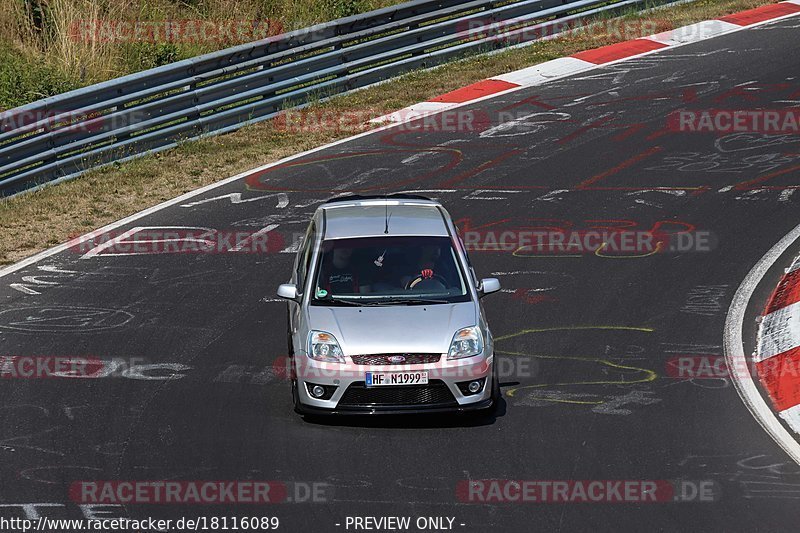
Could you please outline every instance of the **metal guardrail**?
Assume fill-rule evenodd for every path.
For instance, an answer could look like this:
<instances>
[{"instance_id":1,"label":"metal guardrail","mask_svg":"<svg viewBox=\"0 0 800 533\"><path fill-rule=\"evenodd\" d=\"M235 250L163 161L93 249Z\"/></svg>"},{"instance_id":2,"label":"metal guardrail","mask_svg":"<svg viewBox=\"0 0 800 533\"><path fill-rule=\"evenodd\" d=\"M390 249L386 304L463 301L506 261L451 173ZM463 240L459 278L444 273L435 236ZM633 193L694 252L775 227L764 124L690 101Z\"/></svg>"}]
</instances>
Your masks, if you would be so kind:
<instances>
[{"instance_id":1,"label":"metal guardrail","mask_svg":"<svg viewBox=\"0 0 800 533\"><path fill-rule=\"evenodd\" d=\"M227 132L276 116L279 112L378 82L414 69L434 66L469 53L486 51L539 38L543 29L601 13L613 14L650 0L477 0L468 2L449 0L417 0L193 58L51 97L0 114L0 197L6 197L76 177L90 169L176 146L179 142Z\"/></svg>"}]
</instances>

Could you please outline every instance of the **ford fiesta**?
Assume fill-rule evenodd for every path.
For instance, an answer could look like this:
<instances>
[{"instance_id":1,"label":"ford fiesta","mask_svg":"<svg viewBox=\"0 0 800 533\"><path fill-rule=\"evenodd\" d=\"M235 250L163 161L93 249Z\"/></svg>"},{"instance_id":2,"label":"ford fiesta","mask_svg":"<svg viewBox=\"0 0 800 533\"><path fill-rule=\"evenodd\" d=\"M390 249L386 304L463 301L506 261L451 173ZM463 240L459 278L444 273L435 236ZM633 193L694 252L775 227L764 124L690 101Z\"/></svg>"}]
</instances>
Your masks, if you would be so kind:
<instances>
[{"instance_id":1,"label":"ford fiesta","mask_svg":"<svg viewBox=\"0 0 800 533\"><path fill-rule=\"evenodd\" d=\"M290 283L279 286L277 294L288 301L289 356L292 362L292 394L295 411L304 414L361 414L492 410L501 395L493 355L493 342L479 298L501 288L496 278L478 280L448 212L437 202L408 194L374 197L347 196L328 201L314 213L295 261Z\"/></svg>"}]
</instances>

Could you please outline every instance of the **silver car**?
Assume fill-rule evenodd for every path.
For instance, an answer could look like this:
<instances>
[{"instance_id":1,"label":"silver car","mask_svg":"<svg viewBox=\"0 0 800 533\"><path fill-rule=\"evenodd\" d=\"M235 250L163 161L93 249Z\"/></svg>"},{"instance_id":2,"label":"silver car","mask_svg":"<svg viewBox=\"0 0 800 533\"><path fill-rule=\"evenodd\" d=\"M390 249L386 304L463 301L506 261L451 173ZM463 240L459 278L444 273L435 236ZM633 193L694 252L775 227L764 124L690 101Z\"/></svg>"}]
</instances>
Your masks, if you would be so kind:
<instances>
[{"instance_id":1,"label":"silver car","mask_svg":"<svg viewBox=\"0 0 800 533\"><path fill-rule=\"evenodd\" d=\"M501 396L494 360L492 337L479 298L501 288L497 278L477 279L462 242L448 213L438 202L414 195L369 196L345 196L326 202L314 213L295 261L290 283L279 286L277 294L288 301L289 356L292 363L292 393L295 410L303 414L360 414L492 410Z\"/></svg>"}]
</instances>

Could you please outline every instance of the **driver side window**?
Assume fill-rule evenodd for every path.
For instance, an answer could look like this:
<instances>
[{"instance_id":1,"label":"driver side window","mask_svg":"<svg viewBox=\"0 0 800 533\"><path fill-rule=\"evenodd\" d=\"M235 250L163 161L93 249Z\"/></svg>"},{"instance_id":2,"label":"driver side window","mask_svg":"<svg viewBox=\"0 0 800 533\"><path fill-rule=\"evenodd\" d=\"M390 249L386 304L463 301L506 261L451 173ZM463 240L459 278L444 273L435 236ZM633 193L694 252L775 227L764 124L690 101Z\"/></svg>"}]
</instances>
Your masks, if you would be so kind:
<instances>
[{"instance_id":1,"label":"driver side window","mask_svg":"<svg viewBox=\"0 0 800 533\"><path fill-rule=\"evenodd\" d=\"M461 250L463 253L466 260L472 284L477 288L479 284L477 276L471 263L471 261L465 245L459 233L457 236Z\"/></svg>"}]
</instances>

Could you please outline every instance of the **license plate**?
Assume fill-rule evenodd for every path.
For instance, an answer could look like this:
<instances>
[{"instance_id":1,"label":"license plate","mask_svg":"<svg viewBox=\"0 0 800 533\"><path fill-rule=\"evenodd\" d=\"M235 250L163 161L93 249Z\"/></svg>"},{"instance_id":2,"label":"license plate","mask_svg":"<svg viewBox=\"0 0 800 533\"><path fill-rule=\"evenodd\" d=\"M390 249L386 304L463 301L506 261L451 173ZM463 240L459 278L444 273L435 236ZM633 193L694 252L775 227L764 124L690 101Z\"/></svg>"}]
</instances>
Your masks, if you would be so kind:
<instances>
[{"instance_id":1,"label":"license plate","mask_svg":"<svg viewBox=\"0 0 800 533\"><path fill-rule=\"evenodd\" d=\"M417 372L365 372L365 379L366 387L409 385L428 384L428 371L419 371Z\"/></svg>"}]
</instances>

